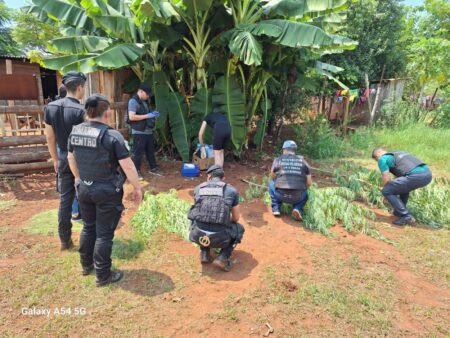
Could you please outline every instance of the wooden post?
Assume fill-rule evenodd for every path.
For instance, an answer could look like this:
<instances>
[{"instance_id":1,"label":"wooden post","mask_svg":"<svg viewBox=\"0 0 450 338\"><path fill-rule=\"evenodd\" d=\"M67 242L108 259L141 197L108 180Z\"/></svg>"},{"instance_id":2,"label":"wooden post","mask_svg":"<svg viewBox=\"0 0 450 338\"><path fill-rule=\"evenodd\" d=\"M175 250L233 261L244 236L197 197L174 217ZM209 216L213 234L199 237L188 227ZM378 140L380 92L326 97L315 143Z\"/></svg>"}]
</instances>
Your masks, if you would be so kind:
<instances>
[{"instance_id":1,"label":"wooden post","mask_svg":"<svg viewBox=\"0 0 450 338\"><path fill-rule=\"evenodd\" d=\"M11 126L12 129L15 130L19 129L17 121L16 116L15 114L9 114L8 116ZM5 60L6 64L6 74L11 74L13 73L12 60L8 59ZM11 107L15 105L15 101L13 100L8 100L8 106ZM14 136L17 135L17 132L12 132L13 137Z\"/></svg>"},{"instance_id":2,"label":"wooden post","mask_svg":"<svg viewBox=\"0 0 450 338\"><path fill-rule=\"evenodd\" d=\"M349 94L347 94L344 98L345 102L345 106L343 124L343 135L346 135L347 133L347 128L349 121L349 102L350 104L349 98Z\"/></svg>"},{"instance_id":3,"label":"wooden post","mask_svg":"<svg viewBox=\"0 0 450 338\"><path fill-rule=\"evenodd\" d=\"M382 83L386 67L386 65L384 65L383 68L379 84L377 90L374 105L372 108L370 116L370 125L372 125L374 120L375 111L377 110L377 105L378 107L381 91Z\"/></svg>"},{"instance_id":4,"label":"wooden post","mask_svg":"<svg viewBox=\"0 0 450 338\"><path fill-rule=\"evenodd\" d=\"M365 80L367 95L367 99L369 110L369 114L371 114L372 109L372 105L370 97L370 84L369 80L368 75L369 74L365 73Z\"/></svg>"}]
</instances>

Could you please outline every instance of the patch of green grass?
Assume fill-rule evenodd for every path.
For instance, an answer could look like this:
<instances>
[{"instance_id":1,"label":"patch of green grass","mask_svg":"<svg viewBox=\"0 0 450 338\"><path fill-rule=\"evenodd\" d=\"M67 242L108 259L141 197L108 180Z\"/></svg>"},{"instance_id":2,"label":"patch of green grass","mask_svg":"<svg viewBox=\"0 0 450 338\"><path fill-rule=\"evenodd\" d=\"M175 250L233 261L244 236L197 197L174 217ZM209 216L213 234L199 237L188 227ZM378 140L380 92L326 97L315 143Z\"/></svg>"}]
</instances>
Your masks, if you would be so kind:
<instances>
[{"instance_id":1,"label":"patch of green grass","mask_svg":"<svg viewBox=\"0 0 450 338\"><path fill-rule=\"evenodd\" d=\"M144 250L145 246L144 240L139 238L128 239L116 238L114 240L112 252L112 258L115 259L115 258L123 260L130 260L135 258Z\"/></svg>"},{"instance_id":2,"label":"patch of green grass","mask_svg":"<svg viewBox=\"0 0 450 338\"><path fill-rule=\"evenodd\" d=\"M13 200L0 200L0 211L4 211L7 210L16 205L17 201L16 199L11 199Z\"/></svg>"},{"instance_id":3,"label":"patch of green grass","mask_svg":"<svg viewBox=\"0 0 450 338\"><path fill-rule=\"evenodd\" d=\"M426 278L431 280L436 283L450 288L450 270L449 266L450 256L450 232L444 229L436 230L430 230L411 227L406 227L402 235L398 240L397 247L405 258L407 263L413 271Z\"/></svg>"},{"instance_id":4,"label":"patch of green grass","mask_svg":"<svg viewBox=\"0 0 450 338\"><path fill-rule=\"evenodd\" d=\"M58 236L58 209L52 209L40 213L33 216L28 220L27 224L24 229L24 231L31 234L51 236ZM81 232L82 224L78 222L72 222L73 225L72 230L74 232Z\"/></svg>"},{"instance_id":5,"label":"patch of green grass","mask_svg":"<svg viewBox=\"0 0 450 338\"><path fill-rule=\"evenodd\" d=\"M354 153L355 148L357 154L370 159L373 148L378 147L384 147L388 150L402 150L407 151L416 156L428 164L434 169L435 168L448 174L450 173L450 158L448 148L450 141L450 130L433 128L421 123L415 124L393 129L388 128L378 129L358 129L355 134L349 137L348 144L349 154Z\"/></svg>"}]
</instances>

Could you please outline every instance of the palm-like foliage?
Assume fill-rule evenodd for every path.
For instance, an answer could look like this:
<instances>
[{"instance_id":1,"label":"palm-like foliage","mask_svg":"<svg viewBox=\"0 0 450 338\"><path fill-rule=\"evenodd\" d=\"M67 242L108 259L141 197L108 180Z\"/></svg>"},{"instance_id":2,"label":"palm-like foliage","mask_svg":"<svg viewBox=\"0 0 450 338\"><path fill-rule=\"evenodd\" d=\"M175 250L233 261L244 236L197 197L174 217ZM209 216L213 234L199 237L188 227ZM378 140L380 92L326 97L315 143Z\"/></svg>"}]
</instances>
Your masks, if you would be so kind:
<instances>
[{"instance_id":1,"label":"palm-like foliage","mask_svg":"<svg viewBox=\"0 0 450 338\"><path fill-rule=\"evenodd\" d=\"M267 82L275 76L270 67L283 62L283 53L288 49L295 50L306 48L318 54L334 52L354 48L356 43L344 37L333 35L338 31L343 18L342 13L347 7L350 0L132 0L33 0L28 12L34 13L40 20L58 25L63 36L49 42L49 48L55 55L42 61L46 67L64 72L75 69L88 73L100 69L115 69L127 66L132 69L140 81L149 80L154 86L156 107L161 113L157 126L166 144L171 138L183 160L188 160L190 144L203 118L214 109L227 115L232 127L232 141L234 150L239 153L247 140L246 136L265 90ZM262 145L270 104L264 94L263 115L258 132L257 143ZM226 58L221 68L208 74L208 56L213 52ZM318 63L316 68L319 73L332 78L339 69L332 66ZM187 99L178 93L179 88L183 94L193 95ZM189 64L180 64L180 60L189 60ZM171 134L166 133L169 123Z\"/></svg>"}]
</instances>

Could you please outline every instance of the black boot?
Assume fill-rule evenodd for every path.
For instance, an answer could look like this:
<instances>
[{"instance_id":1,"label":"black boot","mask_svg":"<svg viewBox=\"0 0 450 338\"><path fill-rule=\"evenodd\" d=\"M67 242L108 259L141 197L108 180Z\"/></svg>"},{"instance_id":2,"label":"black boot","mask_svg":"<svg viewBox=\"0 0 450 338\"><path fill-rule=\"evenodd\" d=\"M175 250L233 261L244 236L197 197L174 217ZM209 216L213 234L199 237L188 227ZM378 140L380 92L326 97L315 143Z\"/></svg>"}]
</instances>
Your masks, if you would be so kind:
<instances>
[{"instance_id":1,"label":"black boot","mask_svg":"<svg viewBox=\"0 0 450 338\"><path fill-rule=\"evenodd\" d=\"M228 272L230 271L232 267L232 263L230 259L229 258L222 254L220 254L213 262L214 266L215 265L224 271Z\"/></svg>"},{"instance_id":2,"label":"black boot","mask_svg":"<svg viewBox=\"0 0 450 338\"><path fill-rule=\"evenodd\" d=\"M84 265L82 268L82 275L85 276L89 275L93 270L94 272L94 264L90 264L92 265L85 267Z\"/></svg>"},{"instance_id":3,"label":"black boot","mask_svg":"<svg viewBox=\"0 0 450 338\"><path fill-rule=\"evenodd\" d=\"M115 283L121 280L124 275L125 274L121 271L117 271L115 272L111 272L110 276L106 279L101 281L97 280L96 282L96 286L99 287L105 286L112 283Z\"/></svg>"},{"instance_id":4,"label":"black boot","mask_svg":"<svg viewBox=\"0 0 450 338\"><path fill-rule=\"evenodd\" d=\"M61 241L61 251L69 250L70 249L74 247L74 245L72 239L67 240L69 241Z\"/></svg>"},{"instance_id":5,"label":"black boot","mask_svg":"<svg viewBox=\"0 0 450 338\"><path fill-rule=\"evenodd\" d=\"M202 264L206 264L211 262L210 249L208 248L201 248L200 255L200 259Z\"/></svg>"},{"instance_id":6,"label":"black boot","mask_svg":"<svg viewBox=\"0 0 450 338\"><path fill-rule=\"evenodd\" d=\"M411 225L415 223L417 221L410 215L406 215L401 217L400 218L392 223L395 225L397 225L402 226L407 224Z\"/></svg>"}]
</instances>

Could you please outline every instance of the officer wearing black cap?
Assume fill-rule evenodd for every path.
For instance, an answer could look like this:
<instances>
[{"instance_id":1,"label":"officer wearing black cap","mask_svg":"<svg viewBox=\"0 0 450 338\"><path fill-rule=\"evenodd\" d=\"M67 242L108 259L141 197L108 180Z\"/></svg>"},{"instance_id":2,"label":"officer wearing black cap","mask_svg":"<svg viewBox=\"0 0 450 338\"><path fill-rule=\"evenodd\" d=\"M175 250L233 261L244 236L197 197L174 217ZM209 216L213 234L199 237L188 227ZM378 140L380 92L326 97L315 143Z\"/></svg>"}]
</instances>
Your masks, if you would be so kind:
<instances>
[{"instance_id":1,"label":"officer wearing black cap","mask_svg":"<svg viewBox=\"0 0 450 338\"><path fill-rule=\"evenodd\" d=\"M195 203L191 208L188 217L192 222L190 234L190 240L200 245L201 252L200 257L202 264L211 263L211 257L210 248L221 248L220 253L212 263L225 271L230 271L231 267L231 262L230 258L233 250L243 237L244 231L244 227L238 223L240 217L239 202L239 193L234 187L228 184L223 181L224 173L222 166L214 165L207 170L207 182L201 184L196 187L194 191L194 197Z\"/></svg>"},{"instance_id":2,"label":"officer wearing black cap","mask_svg":"<svg viewBox=\"0 0 450 338\"><path fill-rule=\"evenodd\" d=\"M73 127L81 123L85 120L85 114L84 107L80 104L80 100L84 97L86 77L83 73L75 72L67 72L61 79L66 89L67 93L65 97L52 102L45 108L44 117L48 147L53 163L55 172L57 173L57 189L60 194L60 202L58 214L58 230L61 243L61 250L66 250L74 246L71 237L71 228L72 230L71 217L72 203L75 197L74 178L70 170L67 159L67 141Z\"/></svg>"},{"instance_id":3,"label":"officer wearing black cap","mask_svg":"<svg viewBox=\"0 0 450 338\"><path fill-rule=\"evenodd\" d=\"M140 178L142 178L141 171L141 166L143 154L145 153L150 167L150 173L155 174L159 174L161 173L157 165L155 155L155 140L153 134L153 130L155 126L155 118L160 115L158 111L149 112L148 101L152 94L151 89L145 82L140 85L136 95L131 98L128 103L128 119L131 126L131 129L133 141L133 161L138 171Z\"/></svg>"},{"instance_id":4,"label":"officer wearing black cap","mask_svg":"<svg viewBox=\"0 0 450 338\"><path fill-rule=\"evenodd\" d=\"M96 270L96 286L101 286L119 281L123 276L123 271L111 272L111 256L114 233L124 208L122 203L123 191L123 184L126 177L134 188L134 199L137 204L142 200L142 193L136 169L130 157L123 137L119 132L109 127L107 123L111 113L107 98L99 94L95 94L87 99L85 107L89 121L74 127L69 137L68 156L70 167L75 177L75 184L78 194L80 208L83 215L84 226L80 235L80 257L83 275L89 275L91 271Z\"/></svg>"}]
</instances>

